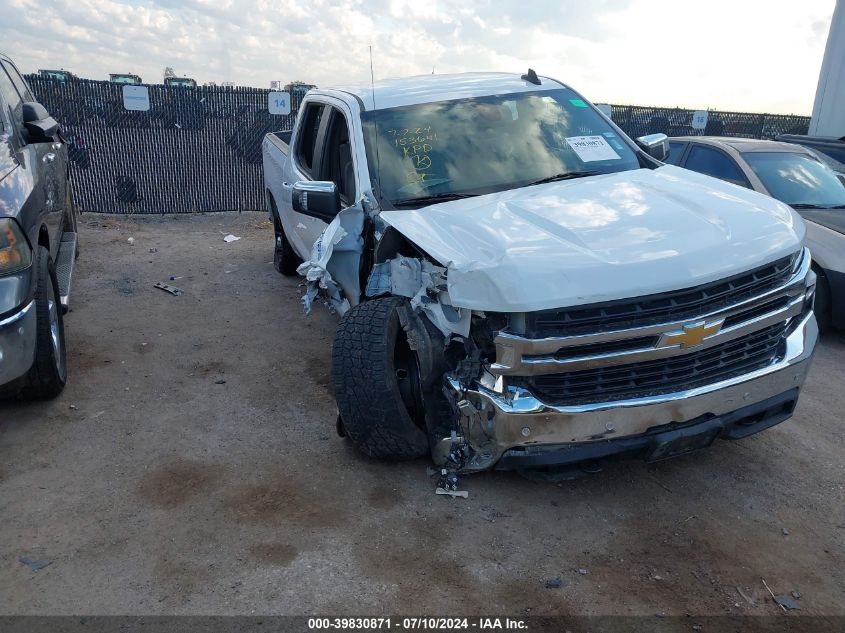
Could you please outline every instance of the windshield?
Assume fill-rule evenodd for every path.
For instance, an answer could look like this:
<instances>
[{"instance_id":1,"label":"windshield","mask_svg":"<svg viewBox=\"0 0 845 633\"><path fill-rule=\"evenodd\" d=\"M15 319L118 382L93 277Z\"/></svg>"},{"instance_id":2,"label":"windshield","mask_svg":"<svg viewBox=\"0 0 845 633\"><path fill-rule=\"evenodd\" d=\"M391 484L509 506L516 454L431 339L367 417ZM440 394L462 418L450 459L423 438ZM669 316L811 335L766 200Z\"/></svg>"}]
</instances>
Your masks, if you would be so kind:
<instances>
[{"instance_id":1,"label":"windshield","mask_svg":"<svg viewBox=\"0 0 845 633\"><path fill-rule=\"evenodd\" d=\"M845 187L830 168L809 155L786 152L749 152L742 154L744 158L772 196L777 199L792 206L837 207L845 205Z\"/></svg>"},{"instance_id":2,"label":"windshield","mask_svg":"<svg viewBox=\"0 0 845 633\"><path fill-rule=\"evenodd\" d=\"M495 192L524 186L540 180L581 174L608 173L639 168L639 162L633 148L619 136L601 115L569 89L551 90L436 102L362 113L371 180L380 184L380 196L399 206L419 200L421 204L434 197L455 197Z\"/></svg>"}]
</instances>

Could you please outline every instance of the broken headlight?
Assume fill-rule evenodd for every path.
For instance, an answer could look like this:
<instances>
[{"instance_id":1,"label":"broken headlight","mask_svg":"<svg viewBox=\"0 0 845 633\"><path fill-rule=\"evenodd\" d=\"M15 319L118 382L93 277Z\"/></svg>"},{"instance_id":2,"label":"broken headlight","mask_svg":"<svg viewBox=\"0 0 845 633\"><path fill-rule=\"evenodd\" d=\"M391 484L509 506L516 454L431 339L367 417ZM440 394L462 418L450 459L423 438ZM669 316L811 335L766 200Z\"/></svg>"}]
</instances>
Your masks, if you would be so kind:
<instances>
[{"instance_id":1,"label":"broken headlight","mask_svg":"<svg viewBox=\"0 0 845 633\"><path fill-rule=\"evenodd\" d=\"M29 267L32 259L32 251L26 238L16 221L10 218L0 218L0 275L14 273Z\"/></svg>"}]
</instances>

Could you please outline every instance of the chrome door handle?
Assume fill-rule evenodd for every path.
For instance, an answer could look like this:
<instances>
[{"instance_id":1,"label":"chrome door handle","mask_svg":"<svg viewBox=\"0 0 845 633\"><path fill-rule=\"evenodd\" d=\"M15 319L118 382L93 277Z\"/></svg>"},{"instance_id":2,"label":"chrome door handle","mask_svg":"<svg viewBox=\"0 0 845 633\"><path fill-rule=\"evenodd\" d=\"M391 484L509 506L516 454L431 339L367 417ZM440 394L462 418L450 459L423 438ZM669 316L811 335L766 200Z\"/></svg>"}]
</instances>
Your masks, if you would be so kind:
<instances>
[{"instance_id":1,"label":"chrome door handle","mask_svg":"<svg viewBox=\"0 0 845 633\"><path fill-rule=\"evenodd\" d=\"M42 159L42 162L47 163L51 163L55 160L56 156L57 155L51 152L44 155Z\"/></svg>"}]
</instances>

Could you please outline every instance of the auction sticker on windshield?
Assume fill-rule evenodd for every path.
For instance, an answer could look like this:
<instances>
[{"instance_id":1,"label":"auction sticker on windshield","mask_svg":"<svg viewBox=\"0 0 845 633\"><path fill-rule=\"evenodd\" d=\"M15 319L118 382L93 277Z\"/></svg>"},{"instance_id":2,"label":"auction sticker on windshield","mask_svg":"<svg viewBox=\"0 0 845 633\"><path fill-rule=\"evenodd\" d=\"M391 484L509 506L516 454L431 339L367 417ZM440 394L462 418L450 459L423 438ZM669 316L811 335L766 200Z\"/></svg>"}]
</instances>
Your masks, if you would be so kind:
<instances>
[{"instance_id":1,"label":"auction sticker on windshield","mask_svg":"<svg viewBox=\"0 0 845 633\"><path fill-rule=\"evenodd\" d=\"M566 142L576 153L583 163L607 160L617 160L621 158L602 136L598 135L588 136L566 137Z\"/></svg>"}]
</instances>

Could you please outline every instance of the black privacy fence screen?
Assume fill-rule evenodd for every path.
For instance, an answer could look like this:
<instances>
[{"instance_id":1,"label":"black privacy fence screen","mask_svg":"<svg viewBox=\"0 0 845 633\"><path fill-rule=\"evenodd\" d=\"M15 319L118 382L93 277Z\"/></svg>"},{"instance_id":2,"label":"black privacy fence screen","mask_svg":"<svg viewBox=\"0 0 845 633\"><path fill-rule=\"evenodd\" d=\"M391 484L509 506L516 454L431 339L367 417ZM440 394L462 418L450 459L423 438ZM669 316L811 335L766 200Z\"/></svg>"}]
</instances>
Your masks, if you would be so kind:
<instances>
[{"instance_id":1,"label":"black privacy fence screen","mask_svg":"<svg viewBox=\"0 0 845 633\"><path fill-rule=\"evenodd\" d=\"M147 213L187 213L234 210L264 210L264 204L261 145L265 133L292 128L298 104L296 96L289 115L273 115L268 110L269 90L245 87L207 86L188 87L156 85L145 85L149 103L146 110L129 110L125 107L123 86L113 82L84 80L61 81L29 75L28 80L36 97L61 124L69 146L70 168L76 207L83 211L132 214Z\"/></svg>"},{"instance_id":2,"label":"black privacy fence screen","mask_svg":"<svg viewBox=\"0 0 845 633\"><path fill-rule=\"evenodd\" d=\"M271 114L269 107L270 90L245 87L143 85L137 98L132 89L125 95L123 85L106 81L76 80L63 81L32 75L27 78L37 98L62 125L69 144L70 168L76 207L83 211L130 214L159 213L191 213L236 210L264 210L261 146L265 133L291 129L302 96L293 93L289 115ZM807 133L809 117L709 111L705 128L692 129L693 110L612 105L612 120L632 137L661 132L670 135L700 134L771 138L781 133Z\"/></svg>"}]
</instances>

